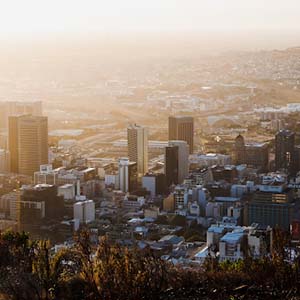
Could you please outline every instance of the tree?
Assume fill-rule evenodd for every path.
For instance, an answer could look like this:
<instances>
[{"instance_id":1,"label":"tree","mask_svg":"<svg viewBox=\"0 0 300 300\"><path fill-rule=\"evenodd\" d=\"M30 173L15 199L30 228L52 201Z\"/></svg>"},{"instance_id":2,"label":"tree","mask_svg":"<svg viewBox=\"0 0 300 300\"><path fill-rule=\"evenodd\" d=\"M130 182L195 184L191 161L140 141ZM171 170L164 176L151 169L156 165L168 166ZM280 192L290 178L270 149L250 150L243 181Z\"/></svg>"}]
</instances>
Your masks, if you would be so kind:
<instances>
[{"instance_id":1,"label":"tree","mask_svg":"<svg viewBox=\"0 0 300 300\"><path fill-rule=\"evenodd\" d=\"M170 225L177 226L185 227L186 225L186 218L184 216L178 215L174 215L176 216L172 216L170 220Z\"/></svg>"}]
</instances>

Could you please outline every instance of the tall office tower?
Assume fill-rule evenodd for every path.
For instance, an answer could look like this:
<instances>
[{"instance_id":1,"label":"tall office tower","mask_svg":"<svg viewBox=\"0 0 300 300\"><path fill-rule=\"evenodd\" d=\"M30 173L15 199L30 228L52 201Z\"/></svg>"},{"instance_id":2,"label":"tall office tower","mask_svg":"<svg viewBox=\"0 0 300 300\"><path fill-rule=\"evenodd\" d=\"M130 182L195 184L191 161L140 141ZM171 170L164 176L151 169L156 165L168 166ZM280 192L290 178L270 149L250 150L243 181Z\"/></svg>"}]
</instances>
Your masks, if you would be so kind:
<instances>
[{"instance_id":1,"label":"tall office tower","mask_svg":"<svg viewBox=\"0 0 300 300\"><path fill-rule=\"evenodd\" d=\"M246 159L245 160L246 152L245 143L244 139L242 135L238 135L235 140L235 156L236 164L244 164Z\"/></svg>"},{"instance_id":2,"label":"tall office tower","mask_svg":"<svg viewBox=\"0 0 300 300\"><path fill-rule=\"evenodd\" d=\"M169 146L173 147L176 146L178 147L178 183L181 184L184 180L184 179L188 177L189 173L189 148L188 144L184 141L178 140L172 140L174 141L169 141Z\"/></svg>"},{"instance_id":3,"label":"tall office tower","mask_svg":"<svg viewBox=\"0 0 300 300\"><path fill-rule=\"evenodd\" d=\"M24 115L22 116L13 116L9 117L9 140L10 162L11 172L18 173L31 176L40 169L40 165L48 163L48 122L47 117Z\"/></svg>"},{"instance_id":4,"label":"tall office tower","mask_svg":"<svg viewBox=\"0 0 300 300\"><path fill-rule=\"evenodd\" d=\"M295 140L295 133L288 130L281 130L276 134L275 139L275 164L276 170L282 169L286 169L290 172L288 173L293 173L294 165Z\"/></svg>"},{"instance_id":5,"label":"tall office tower","mask_svg":"<svg viewBox=\"0 0 300 300\"><path fill-rule=\"evenodd\" d=\"M277 183L275 184L260 185L259 190L254 192L250 199L245 203L244 212L244 221L245 225L249 225L256 223L263 225L269 225L274 229L277 225L284 230L289 231L291 225L295 211L295 203L293 203L293 190L287 187L286 184L281 184Z\"/></svg>"},{"instance_id":6,"label":"tall office tower","mask_svg":"<svg viewBox=\"0 0 300 300\"><path fill-rule=\"evenodd\" d=\"M128 158L120 158L119 161L119 184L120 190L127 193L128 192L132 192L136 190L137 188L137 176L138 178L137 171L137 166L136 162L130 162Z\"/></svg>"},{"instance_id":7,"label":"tall office tower","mask_svg":"<svg viewBox=\"0 0 300 300\"><path fill-rule=\"evenodd\" d=\"M145 128L141 126L134 124L135 125L131 125L127 128L128 148L128 156L130 161L132 162L136 162L137 164L137 168L139 176L143 176L148 170L148 130Z\"/></svg>"},{"instance_id":8,"label":"tall office tower","mask_svg":"<svg viewBox=\"0 0 300 300\"><path fill-rule=\"evenodd\" d=\"M170 116L169 119L169 140L181 140L186 141L190 148L190 154L193 153L194 141L193 142L194 134L194 121L193 117L178 117Z\"/></svg>"},{"instance_id":9,"label":"tall office tower","mask_svg":"<svg viewBox=\"0 0 300 300\"><path fill-rule=\"evenodd\" d=\"M166 181L167 187L168 187L173 184L178 184L178 171L179 173L178 166L178 146L167 146L165 149L165 159L164 172L166 177Z\"/></svg>"},{"instance_id":10,"label":"tall office tower","mask_svg":"<svg viewBox=\"0 0 300 300\"><path fill-rule=\"evenodd\" d=\"M300 145L296 145L294 151L294 156L295 154L294 158L295 164L294 170L295 168L295 173L299 172L300 170Z\"/></svg>"}]
</instances>

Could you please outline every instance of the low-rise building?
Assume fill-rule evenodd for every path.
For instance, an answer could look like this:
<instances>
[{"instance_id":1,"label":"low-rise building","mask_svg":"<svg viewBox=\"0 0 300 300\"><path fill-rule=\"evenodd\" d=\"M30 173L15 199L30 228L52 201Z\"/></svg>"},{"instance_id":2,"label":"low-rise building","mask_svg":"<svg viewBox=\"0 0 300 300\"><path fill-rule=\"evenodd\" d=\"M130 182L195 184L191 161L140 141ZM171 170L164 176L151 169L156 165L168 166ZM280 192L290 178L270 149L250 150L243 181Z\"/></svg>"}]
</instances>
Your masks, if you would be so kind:
<instances>
[{"instance_id":1,"label":"low-rise building","mask_svg":"<svg viewBox=\"0 0 300 300\"><path fill-rule=\"evenodd\" d=\"M123 203L123 207L125 210L136 211L140 210L141 208L145 203L145 199L144 197L140 197L133 195L126 195L124 198Z\"/></svg>"},{"instance_id":2,"label":"low-rise building","mask_svg":"<svg viewBox=\"0 0 300 300\"><path fill-rule=\"evenodd\" d=\"M58 189L58 195L64 197L64 200L70 200L74 199L76 194L75 193L75 185L73 184L64 184L66 185L59 186Z\"/></svg>"}]
</instances>

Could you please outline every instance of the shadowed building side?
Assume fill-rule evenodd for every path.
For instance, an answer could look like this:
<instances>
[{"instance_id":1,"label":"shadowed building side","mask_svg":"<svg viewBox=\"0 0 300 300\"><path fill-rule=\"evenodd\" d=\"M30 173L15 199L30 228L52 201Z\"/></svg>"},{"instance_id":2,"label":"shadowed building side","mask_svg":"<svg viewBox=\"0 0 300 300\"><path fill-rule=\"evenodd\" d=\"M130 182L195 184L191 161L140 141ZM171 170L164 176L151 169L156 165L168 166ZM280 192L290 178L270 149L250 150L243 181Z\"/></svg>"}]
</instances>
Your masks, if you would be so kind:
<instances>
[{"instance_id":1,"label":"shadowed building side","mask_svg":"<svg viewBox=\"0 0 300 300\"><path fill-rule=\"evenodd\" d=\"M193 117L183 117L185 116L179 117L171 116L169 117L168 134L169 140L179 140L186 141L189 146L189 153L191 154L193 153L194 143L194 121Z\"/></svg>"},{"instance_id":2,"label":"shadowed building side","mask_svg":"<svg viewBox=\"0 0 300 300\"><path fill-rule=\"evenodd\" d=\"M291 174L295 173L294 172L295 162L295 133L291 131L287 130L281 130L276 134L275 139L275 164L276 170L285 169Z\"/></svg>"}]
</instances>

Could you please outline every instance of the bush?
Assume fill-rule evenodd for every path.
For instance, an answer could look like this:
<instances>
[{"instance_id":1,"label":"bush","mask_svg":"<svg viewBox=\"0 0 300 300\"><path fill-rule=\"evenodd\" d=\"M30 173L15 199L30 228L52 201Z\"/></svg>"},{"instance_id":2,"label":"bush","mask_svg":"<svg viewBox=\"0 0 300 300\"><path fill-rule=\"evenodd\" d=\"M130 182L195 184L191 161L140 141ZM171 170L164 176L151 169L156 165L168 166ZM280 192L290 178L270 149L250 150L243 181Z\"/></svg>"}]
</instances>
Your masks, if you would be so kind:
<instances>
[{"instance_id":1,"label":"bush","mask_svg":"<svg viewBox=\"0 0 300 300\"><path fill-rule=\"evenodd\" d=\"M97 247L91 244L89 234L83 230L76 238L75 247L63 249L55 254L51 254L49 241L31 241L26 233L0 233L0 298L6 299L41 300L113 300L126 299L130 300L143 299L286 299L300 299L300 259L296 259L294 263L289 263L286 259L285 244L289 240L280 232L274 232L273 255L256 260L249 257L236 262L227 262L218 263L214 257L210 256L201 267L192 269L176 267L154 256L150 250L129 249L116 245L110 244L106 239L102 239Z\"/></svg>"}]
</instances>

